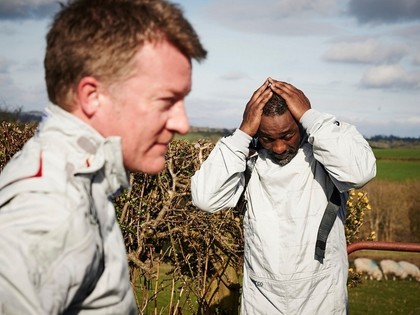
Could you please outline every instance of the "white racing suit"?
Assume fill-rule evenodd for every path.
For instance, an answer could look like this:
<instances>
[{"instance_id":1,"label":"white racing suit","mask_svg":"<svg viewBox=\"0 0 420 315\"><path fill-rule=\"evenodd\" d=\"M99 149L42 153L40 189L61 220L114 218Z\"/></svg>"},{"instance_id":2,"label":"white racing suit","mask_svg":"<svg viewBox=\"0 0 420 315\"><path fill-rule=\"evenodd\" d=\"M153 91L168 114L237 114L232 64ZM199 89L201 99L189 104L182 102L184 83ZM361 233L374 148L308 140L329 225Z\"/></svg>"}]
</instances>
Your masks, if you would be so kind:
<instances>
[{"instance_id":1,"label":"white racing suit","mask_svg":"<svg viewBox=\"0 0 420 315\"><path fill-rule=\"evenodd\" d=\"M286 166L280 166L269 159L265 150L260 150L245 193L247 208L243 221L245 239L243 288L241 304L241 314L258 315L291 314L326 315L347 313L347 287L348 261L344 231L346 192L351 189L361 187L376 175L376 161L370 146L354 126L337 121L335 117L311 109L305 113L300 122L306 131L307 137L303 140L296 156ZM201 167L192 178L192 197L194 205L206 211L213 212L229 207L235 207L244 188L244 173L251 137L238 129L230 136L221 139ZM322 263L314 258L318 228L335 184L341 194L341 206L326 243L325 258Z\"/></svg>"},{"instance_id":2,"label":"white racing suit","mask_svg":"<svg viewBox=\"0 0 420 315\"><path fill-rule=\"evenodd\" d=\"M0 314L38 314L99 314L137 314L133 292L130 284L126 251L111 199L114 194L129 185L126 171L123 166L120 139L116 138L105 139L85 123L54 105L50 105L46 112L48 117L41 123L35 136L28 141L20 152L16 154L3 170L0 177Z\"/></svg>"}]
</instances>

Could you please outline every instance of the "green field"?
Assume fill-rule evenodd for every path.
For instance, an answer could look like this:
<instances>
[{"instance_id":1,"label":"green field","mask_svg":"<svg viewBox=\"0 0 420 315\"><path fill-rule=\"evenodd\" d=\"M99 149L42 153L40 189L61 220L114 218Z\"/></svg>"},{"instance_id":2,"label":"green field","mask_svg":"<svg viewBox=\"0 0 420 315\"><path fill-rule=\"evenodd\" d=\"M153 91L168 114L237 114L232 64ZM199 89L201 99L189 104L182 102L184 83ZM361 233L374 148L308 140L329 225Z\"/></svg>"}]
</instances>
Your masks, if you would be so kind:
<instances>
[{"instance_id":1,"label":"green field","mask_svg":"<svg viewBox=\"0 0 420 315\"><path fill-rule=\"evenodd\" d=\"M365 280L354 288L349 288L349 313L352 315L381 315L394 314L415 315L420 314L420 282L407 280L397 281L390 280L386 281Z\"/></svg>"},{"instance_id":2,"label":"green field","mask_svg":"<svg viewBox=\"0 0 420 315\"><path fill-rule=\"evenodd\" d=\"M377 160L377 174L376 179L393 181L420 180L420 161L392 160Z\"/></svg>"},{"instance_id":3,"label":"green field","mask_svg":"<svg viewBox=\"0 0 420 315\"><path fill-rule=\"evenodd\" d=\"M420 314L420 301L419 297L420 291L420 282L412 280L399 280L401 281L385 280L380 281L372 280L364 280L353 288L349 288L349 313L352 315L381 315L394 314L415 315ZM178 290L172 291L171 281L164 275L164 279L159 286L159 292L156 304L153 298L155 284L154 280L148 293L150 300L149 304L143 310L143 314L169 314L170 305L174 306L177 305L182 309L182 314L187 315L193 314L185 304L185 298L183 298ZM138 297L141 301L142 297L145 292L138 292ZM196 305L196 300L192 297L191 305Z\"/></svg>"},{"instance_id":4,"label":"green field","mask_svg":"<svg viewBox=\"0 0 420 315\"><path fill-rule=\"evenodd\" d=\"M377 174L376 179L383 180L395 181L416 180L420 179L420 149L411 149L396 148L392 149L374 149L374 153L377 160Z\"/></svg>"},{"instance_id":5,"label":"green field","mask_svg":"<svg viewBox=\"0 0 420 315\"><path fill-rule=\"evenodd\" d=\"M351 315L364 315L408 314L420 314L420 282L406 279L397 281L391 280L384 280L380 281L372 280L366 280L363 278L362 282L355 287L349 289L349 303ZM353 262L356 257L365 257L373 259L378 263L383 259L391 259L397 261L405 260L420 266L420 253L414 252L384 251L378 250L360 250L349 255L349 263L351 268L354 268Z\"/></svg>"},{"instance_id":6,"label":"green field","mask_svg":"<svg viewBox=\"0 0 420 315\"><path fill-rule=\"evenodd\" d=\"M395 148L393 149L374 149L374 153L377 159L387 159L406 160L420 160L420 149L411 149Z\"/></svg>"},{"instance_id":7,"label":"green field","mask_svg":"<svg viewBox=\"0 0 420 315\"><path fill-rule=\"evenodd\" d=\"M222 137L227 135L226 133L220 132L189 132L188 134L184 135L177 135L176 134L175 139L184 139L192 142L196 142L198 140L202 139L206 139L211 141L215 143Z\"/></svg>"}]
</instances>

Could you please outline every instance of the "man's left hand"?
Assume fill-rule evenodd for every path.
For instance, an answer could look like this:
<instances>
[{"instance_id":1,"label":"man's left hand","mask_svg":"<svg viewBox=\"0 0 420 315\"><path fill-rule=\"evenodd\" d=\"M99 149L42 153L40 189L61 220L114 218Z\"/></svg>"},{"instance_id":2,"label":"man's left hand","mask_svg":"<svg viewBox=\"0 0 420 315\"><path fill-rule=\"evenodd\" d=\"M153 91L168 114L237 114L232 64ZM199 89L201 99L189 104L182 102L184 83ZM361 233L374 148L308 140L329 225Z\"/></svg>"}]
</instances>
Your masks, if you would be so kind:
<instances>
[{"instance_id":1,"label":"man's left hand","mask_svg":"<svg viewBox=\"0 0 420 315\"><path fill-rule=\"evenodd\" d=\"M276 93L284 98L288 106L288 108L291 113L296 120L299 121L305 112L311 108L310 102L303 92L287 82L279 81L269 78L269 81L271 84L270 88Z\"/></svg>"}]
</instances>

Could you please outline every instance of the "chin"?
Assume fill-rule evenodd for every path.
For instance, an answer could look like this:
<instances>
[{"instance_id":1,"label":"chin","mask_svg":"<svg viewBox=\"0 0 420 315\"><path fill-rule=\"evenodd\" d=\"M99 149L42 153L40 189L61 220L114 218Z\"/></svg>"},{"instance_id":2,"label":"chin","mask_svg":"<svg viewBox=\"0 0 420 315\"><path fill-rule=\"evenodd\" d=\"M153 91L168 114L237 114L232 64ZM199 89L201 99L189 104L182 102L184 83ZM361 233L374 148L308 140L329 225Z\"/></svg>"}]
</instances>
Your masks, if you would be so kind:
<instances>
[{"instance_id":1,"label":"chin","mask_svg":"<svg viewBox=\"0 0 420 315\"><path fill-rule=\"evenodd\" d=\"M165 167L165 160L163 157L159 157L152 161L147 162L146 160L144 164L143 163L143 167L141 167L141 171L148 174L157 174L163 171Z\"/></svg>"},{"instance_id":2,"label":"chin","mask_svg":"<svg viewBox=\"0 0 420 315\"><path fill-rule=\"evenodd\" d=\"M271 155L271 157L272 161L280 165L280 166L284 166L290 163L294 157L295 157L297 152L294 152L288 155L284 158L281 159L275 156Z\"/></svg>"},{"instance_id":3,"label":"chin","mask_svg":"<svg viewBox=\"0 0 420 315\"><path fill-rule=\"evenodd\" d=\"M165 159L162 155L154 158L144 158L140 161L135 162L130 164L131 165L126 165L126 169L132 172L140 172L148 174L157 174L164 170L165 166Z\"/></svg>"},{"instance_id":4,"label":"chin","mask_svg":"<svg viewBox=\"0 0 420 315\"><path fill-rule=\"evenodd\" d=\"M143 171L144 173L154 175L154 174L158 174L164 170L164 167L154 167L156 168L152 168L145 170L147 171Z\"/></svg>"}]
</instances>

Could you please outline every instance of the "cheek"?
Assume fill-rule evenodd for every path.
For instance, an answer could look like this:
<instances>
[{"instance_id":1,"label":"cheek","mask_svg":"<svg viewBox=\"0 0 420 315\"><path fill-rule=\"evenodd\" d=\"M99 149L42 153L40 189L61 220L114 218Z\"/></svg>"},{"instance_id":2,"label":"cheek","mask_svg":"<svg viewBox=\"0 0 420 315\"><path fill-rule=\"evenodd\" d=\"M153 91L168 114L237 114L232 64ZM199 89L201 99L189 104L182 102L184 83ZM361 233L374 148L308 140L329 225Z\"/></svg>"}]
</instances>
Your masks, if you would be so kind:
<instances>
[{"instance_id":1,"label":"cheek","mask_svg":"<svg viewBox=\"0 0 420 315\"><path fill-rule=\"evenodd\" d=\"M272 146L272 145L269 144L271 143L262 142L264 141L259 141L259 143L263 149L268 150L270 150Z\"/></svg>"},{"instance_id":2,"label":"cheek","mask_svg":"<svg viewBox=\"0 0 420 315\"><path fill-rule=\"evenodd\" d=\"M289 148L292 150L290 151L297 152L299 148L299 142L294 142L293 144L289 145Z\"/></svg>"},{"instance_id":3,"label":"cheek","mask_svg":"<svg viewBox=\"0 0 420 315\"><path fill-rule=\"evenodd\" d=\"M130 136L130 133L136 136L138 141L142 141L147 140L158 132L158 130L162 128L161 118L159 116L147 115L143 115L135 118L132 117L127 119L131 119L130 127L127 128L128 136Z\"/></svg>"}]
</instances>

